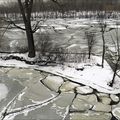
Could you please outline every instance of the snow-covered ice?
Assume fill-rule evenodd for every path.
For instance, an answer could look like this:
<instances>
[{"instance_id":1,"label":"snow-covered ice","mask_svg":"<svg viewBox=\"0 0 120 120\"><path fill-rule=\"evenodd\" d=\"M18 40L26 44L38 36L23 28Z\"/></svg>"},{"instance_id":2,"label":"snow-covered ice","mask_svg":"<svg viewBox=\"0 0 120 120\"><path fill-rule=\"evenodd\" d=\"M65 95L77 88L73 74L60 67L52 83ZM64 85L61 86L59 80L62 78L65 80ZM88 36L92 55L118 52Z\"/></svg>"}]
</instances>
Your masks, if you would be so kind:
<instances>
[{"instance_id":1,"label":"snow-covered ice","mask_svg":"<svg viewBox=\"0 0 120 120\"><path fill-rule=\"evenodd\" d=\"M6 97L8 93L8 89L6 85L1 83L0 84L0 101L5 98L6 98Z\"/></svg>"}]
</instances>

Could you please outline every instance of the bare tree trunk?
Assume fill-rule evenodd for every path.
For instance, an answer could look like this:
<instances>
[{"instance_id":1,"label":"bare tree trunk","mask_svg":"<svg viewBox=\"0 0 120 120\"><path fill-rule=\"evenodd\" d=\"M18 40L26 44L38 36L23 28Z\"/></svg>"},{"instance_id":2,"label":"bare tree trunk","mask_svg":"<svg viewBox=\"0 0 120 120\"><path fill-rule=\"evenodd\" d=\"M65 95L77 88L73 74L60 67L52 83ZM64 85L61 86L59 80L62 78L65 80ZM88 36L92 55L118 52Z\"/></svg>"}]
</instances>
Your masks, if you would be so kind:
<instances>
[{"instance_id":1,"label":"bare tree trunk","mask_svg":"<svg viewBox=\"0 0 120 120\"><path fill-rule=\"evenodd\" d=\"M113 77L111 82L110 85L112 87L114 83L116 75L116 73L118 69L118 65L120 60L120 56L119 56L115 65L115 67Z\"/></svg>"},{"instance_id":2,"label":"bare tree trunk","mask_svg":"<svg viewBox=\"0 0 120 120\"><path fill-rule=\"evenodd\" d=\"M105 54L105 43L104 32L102 32L102 34L103 46L102 59L102 68L104 68L104 64Z\"/></svg>"},{"instance_id":3,"label":"bare tree trunk","mask_svg":"<svg viewBox=\"0 0 120 120\"><path fill-rule=\"evenodd\" d=\"M28 42L28 57L32 57L30 58L35 57L35 50L34 41L32 29L30 24L28 23L25 24L27 38Z\"/></svg>"},{"instance_id":4,"label":"bare tree trunk","mask_svg":"<svg viewBox=\"0 0 120 120\"><path fill-rule=\"evenodd\" d=\"M115 63L115 68L113 70L114 71L113 77L111 83L110 83L110 86L112 87L114 83L116 75L119 66L119 61L120 61L120 51L119 51L119 46L120 46L119 44L119 32L118 32L118 25L116 24L117 25L117 29L116 29L116 43L113 38L112 38L113 41L113 44L115 44L115 47L117 52L117 54L113 56L115 57L116 63ZM117 58L115 56L117 56ZM112 37L112 36L111 36Z\"/></svg>"},{"instance_id":5,"label":"bare tree trunk","mask_svg":"<svg viewBox=\"0 0 120 120\"><path fill-rule=\"evenodd\" d=\"M33 0L25 0L25 5L22 4L21 0L18 0L18 2L20 9L23 19L25 26L26 32L28 43L28 52L29 52L28 56L32 58L33 57L35 57L35 49L34 42L33 33L31 25L31 21L30 17L31 19L31 14L32 10Z\"/></svg>"},{"instance_id":6,"label":"bare tree trunk","mask_svg":"<svg viewBox=\"0 0 120 120\"><path fill-rule=\"evenodd\" d=\"M88 59L91 59L91 48L89 48L89 49L88 53L89 51L88 56L89 54Z\"/></svg>"}]
</instances>

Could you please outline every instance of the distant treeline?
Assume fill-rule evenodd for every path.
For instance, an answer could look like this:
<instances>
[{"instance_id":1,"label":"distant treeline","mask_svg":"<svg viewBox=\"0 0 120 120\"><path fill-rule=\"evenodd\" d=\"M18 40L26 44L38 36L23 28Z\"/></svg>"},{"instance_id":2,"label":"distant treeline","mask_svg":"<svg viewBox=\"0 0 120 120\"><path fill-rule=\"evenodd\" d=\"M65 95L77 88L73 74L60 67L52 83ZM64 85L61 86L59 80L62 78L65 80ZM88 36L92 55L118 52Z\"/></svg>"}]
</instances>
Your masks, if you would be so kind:
<instances>
[{"instance_id":1,"label":"distant treeline","mask_svg":"<svg viewBox=\"0 0 120 120\"><path fill-rule=\"evenodd\" d=\"M55 3L50 0L47 0L45 3L44 0L34 0L33 11L36 15L35 15L37 18L38 14L38 13L42 13L43 11L42 17L53 15L53 17L65 17L67 13L69 17L70 16L76 16L76 14L75 12L89 11L93 11L93 13L97 11L105 11L110 12L115 11L113 12L118 11L116 12L120 11L120 0L57 0L58 4ZM0 14L5 17L9 17L12 13L12 16L17 18L19 13L19 8L17 2L16 2L9 0L10 1L3 3L5 4L0 5ZM41 14L39 14L40 17Z\"/></svg>"}]
</instances>

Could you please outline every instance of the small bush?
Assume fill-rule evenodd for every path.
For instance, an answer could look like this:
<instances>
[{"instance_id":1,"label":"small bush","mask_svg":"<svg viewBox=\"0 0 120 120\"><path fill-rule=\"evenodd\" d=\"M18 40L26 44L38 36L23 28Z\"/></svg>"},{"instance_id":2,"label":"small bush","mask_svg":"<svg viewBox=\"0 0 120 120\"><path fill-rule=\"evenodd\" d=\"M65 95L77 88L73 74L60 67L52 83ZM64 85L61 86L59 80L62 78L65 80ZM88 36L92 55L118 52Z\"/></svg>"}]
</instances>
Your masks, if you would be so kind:
<instances>
[{"instance_id":1,"label":"small bush","mask_svg":"<svg viewBox=\"0 0 120 120\"><path fill-rule=\"evenodd\" d=\"M85 37L87 41L88 51L88 56L89 54L88 59L90 59L93 48L93 47L95 44L96 43L95 34L94 32L90 32L86 31L85 33Z\"/></svg>"},{"instance_id":2,"label":"small bush","mask_svg":"<svg viewBox=\"0 0 120 120\"><path fill-rule=\"evenodd\" d=\"M36 49L39 53L39 60L43 61L54 62L62 64L65 62L64 49L60 47L57 45L56 46L52 40L51 41L50 35L47 31L46 33L39 33L38 36L38 41L36 47Z\"/></svg>"},{"instance_id":3,"label":"small bush","mask_svg":"<svg viewBox=\"0 0 120 120\"><path fill-rule=\"evenodd\" d=\"M46 52L50 52L53 48L53 44L51 39L49 33L39 33L38 36L38 41L36 47L37 52L38 50L43 56Z\"/></svg>"},{"instance_id":4,"label":"small bush","mask_svg":"<svg viewBox=\"0 0 120 120\"><path fill-rule=\"evenodd\" d=\"M16 46L15 49L16 52L24 53L28 52L28 50L27 46L23 46L19 47L21 46Z\"/></svg>"}]
</instances>

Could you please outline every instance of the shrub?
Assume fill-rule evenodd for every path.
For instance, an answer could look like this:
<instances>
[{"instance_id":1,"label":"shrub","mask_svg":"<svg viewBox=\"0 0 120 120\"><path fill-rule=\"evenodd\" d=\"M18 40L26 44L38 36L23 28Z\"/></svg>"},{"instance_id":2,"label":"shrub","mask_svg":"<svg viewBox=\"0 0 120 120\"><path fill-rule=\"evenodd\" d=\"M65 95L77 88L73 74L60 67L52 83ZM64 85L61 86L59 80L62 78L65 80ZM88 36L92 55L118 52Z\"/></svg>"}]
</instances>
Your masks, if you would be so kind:
<instances>
[{"instance_id":1,"label":"shrub","mask_svg":"<svg viewBox=\"0 0 120 120\"><path fill-rule=\"evenodd\" d=\"M86 31L85 33L85 37L87 41L88 51L88 59L90 59L93 48L93 47L95 44L96 43L95 34L94 32L90 32Z\"/></svg>"},{"instance_id":2,"label":"shrub","mask_svg":"<svg viewBox=\"0 0 120 120\"><path fill-rule=\"evenodd\" d=\"M51 40L50 35L47 31L46 33L39 33L38 36L38 41L36 47L37 52L38 50L39 56L39 60L43 61L47 61L48 63L52 62L53 64L53 62L63 64L65 62L64 49L57 45Z\"/></svg>"}]
</instances>

